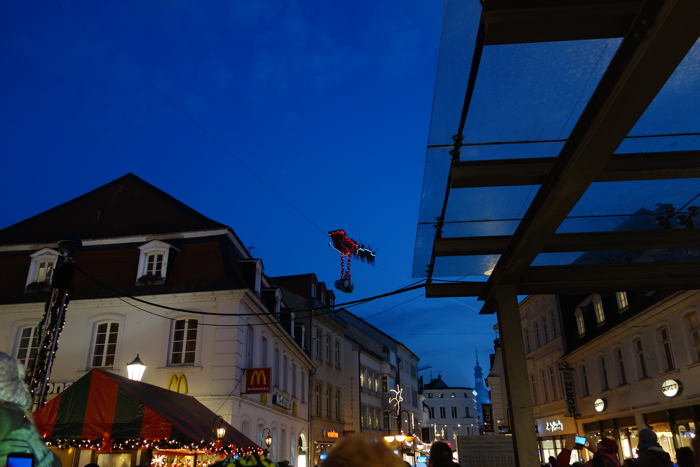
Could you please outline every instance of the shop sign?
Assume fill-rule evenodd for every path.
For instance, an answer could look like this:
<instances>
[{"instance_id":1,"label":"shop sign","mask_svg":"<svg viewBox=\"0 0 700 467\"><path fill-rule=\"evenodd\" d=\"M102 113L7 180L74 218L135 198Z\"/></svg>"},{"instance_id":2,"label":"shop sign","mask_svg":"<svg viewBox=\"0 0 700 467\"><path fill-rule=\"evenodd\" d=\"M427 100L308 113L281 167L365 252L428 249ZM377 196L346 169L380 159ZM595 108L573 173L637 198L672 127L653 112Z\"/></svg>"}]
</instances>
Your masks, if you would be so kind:
<instances>
[{"instance_id":1,"label":"shop sign","mask_svg":"<svg viewBox=\"0 0 700 467\"><path fill-rule=\"evenodd\" d=\"M564 429L564 425L562 421L558 419L551 421L547 421L545 427L546 431L554 432L557 431L563 431Z\"/></svg>"},{"instance_id":2,"label":"shop sign","mask_svg":"<svg viewBox=\"0 0 700 467\"><path fill-rule=\"evenodd\" d=\"M576 399L576 394L573 370L574 369L566 367L561 369L562 373L565 392L565 396L567 408L567 415L571 417L575 417L579 416Z\"/></svg>"},{"instance_id":3,"label":"shop sign","mask_svg":"<svg viewBox=\"0 0 700 467\"><path fill-rule=\"evenodd\" d=\"M324 436L331 439L337 439L339 438L339 434L337 431L330 429L325 429L324 432Z\"/></svg>"},{"instance_id":4,"label":"shop sign","mask_svg":"<svg viewBox=\"0 0 700 467\"><path fill-rule=\"evenodd\" d=\"M246 388L245 393L265 393L270 392L270 368L250 368L245 371Z\"/></svg>"},{"instance_id":5,"label":"shop sign","mask_svg":"<svg viewBox=\"0 0 700 467\"><path fill-rule=\"evenodd\" d=\"M593 405L596 412L603 412L607 407L607 402L605 399L599 398L594 401Z\"/></svg>"},{"instance_id":6,"label":"shop sign","mask_svg":"<svg viewBox=\"0 0 700 467\"><path fill-rule=\"evenodd\" d=\"M72 382L49 382L48 385L47 394L59 394L70 387L72 384Z\"/></svg>"},{"instance_id":7,"label":"shop sign","mask_svg":"<svg viewBox=\"0 0 700 467\"><path fill-rule=\"evenodd\" d=\"M661 390L663 395L670 398L678 395L682 389L681 384L679 381L671 379L666 380L662 383Z\"/></svg>"},{"instance_id":8,"label":"shop sign","mask_svg":"<svg viewBox=\"0 0 700 467\"><path fill-rule=\"evenodd\" d=\"M276 405L284 408L288 410L291 408L291 401L287 398L282 395L278 394L274 394L273 396L272 403Z\"/></svg>"}]
</instances>

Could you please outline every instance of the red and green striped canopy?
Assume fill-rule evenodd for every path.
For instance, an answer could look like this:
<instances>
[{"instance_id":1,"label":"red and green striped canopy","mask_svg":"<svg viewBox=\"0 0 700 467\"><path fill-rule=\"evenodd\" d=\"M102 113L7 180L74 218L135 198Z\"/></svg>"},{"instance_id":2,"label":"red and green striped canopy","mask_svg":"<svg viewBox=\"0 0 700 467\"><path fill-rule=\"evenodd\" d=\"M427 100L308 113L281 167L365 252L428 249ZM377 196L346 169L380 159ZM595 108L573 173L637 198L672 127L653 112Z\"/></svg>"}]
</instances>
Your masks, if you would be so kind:
<instances>
[{"instance_id":1,"label":"red and green striped canopy","mask_svg":"<svg viewBox=\"0 0 700 467\"><path fill-rule=\"evenodd\" d=\"M38 430L47 440L66 439L94 440L108 438L114 440L139 439L144 440L158 440L167 439L187 443L216 440L214 429L222 423L217 414L208 409L193 397L181 394L152 385L135 381L97 369L93 369L35 413L34 416ZM259 449L256 444L233 427L223 422L227 432L221 444L232 445L242 448Z\"/></svg>"}]
</instances>

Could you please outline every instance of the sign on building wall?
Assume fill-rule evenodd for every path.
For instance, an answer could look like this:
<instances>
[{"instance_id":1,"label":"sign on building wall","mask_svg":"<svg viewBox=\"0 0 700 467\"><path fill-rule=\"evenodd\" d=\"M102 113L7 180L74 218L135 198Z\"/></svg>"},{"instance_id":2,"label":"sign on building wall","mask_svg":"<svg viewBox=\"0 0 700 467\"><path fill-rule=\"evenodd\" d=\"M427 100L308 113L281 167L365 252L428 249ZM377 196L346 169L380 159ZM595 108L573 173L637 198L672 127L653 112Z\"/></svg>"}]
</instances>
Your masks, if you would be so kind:
<instances>
[{"instance_id":1,"label":"sign on building wall","mask_svg":"<svg viewBox=\"0 0 700 467\"><path fill-rule=\"evenodd\" d=\"M663 395L670 398L678 395L681 391L682 387L679 381L671 379L665 380L662 384L661 390Z\"/></svg>"},{"instance_id":2,"label":"sign on building wall","mask_svg":"<svg viewBox=\"0 0 700 467\"><path fill-rule=\"evenodd\" d=\"M577 417L581 415L578 412L576 397L576 392L574 376L574 370L568 367L560 367L560 372L561 370L564 386L567 411L567 415L570 417Z\"/></svg>"},{"instance_id":3,"label":"sign on building wall","mask_svg":"<svg viewBox=\"0 0 700 467\"><path fill-rule=\"evenodd\" d=\"M289 410L291 407L291 401L286 397L280 394L274 394L272 400L273 404L286 409Z\"/></svg>"},{"instance_id":4,"label":"sign on building wall","mask_svg":"<svg viewBox=\"0 0 700 467\"><path fill-rule=\"evenodd\" d=\"M166 389L183 394L188 394L188 384L186 376L182 374L178 376L177 374L172 374L167 384Z\"/></svg>"},{"instance_id":5,"label":"sign on building wall","mask_svg":"<svg viewBox=\"0 0 700 467\"><path fill-rule=\"evenodd\" d=\"M251 368L245 370L245 376L246 384L245 393L266 393L270 392L270 368Z\"/></svg>"}]
</instances>

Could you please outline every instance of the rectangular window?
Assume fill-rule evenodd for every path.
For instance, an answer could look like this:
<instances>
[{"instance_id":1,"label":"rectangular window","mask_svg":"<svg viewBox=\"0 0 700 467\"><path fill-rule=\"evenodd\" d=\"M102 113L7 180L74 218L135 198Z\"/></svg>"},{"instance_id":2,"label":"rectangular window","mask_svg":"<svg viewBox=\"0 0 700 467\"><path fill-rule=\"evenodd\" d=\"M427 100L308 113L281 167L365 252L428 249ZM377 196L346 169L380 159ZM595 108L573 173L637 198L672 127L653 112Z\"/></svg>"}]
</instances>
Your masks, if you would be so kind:
<instances>
[{"instance_id":1,"label":"rectangular window","mask_svg":"<svg viewBox=\"0 0 700 467\"><path fill-rule=\"evenodd\" d=\"M440 418L442 418L442 419L446 418L446 408L444 407L440 407Z\"/></svg>"},{"instance_id":2,"label":"rectangular window","mask_svg":"<svg viewBox=\"0 0 700 467\"><path fill-rule=\"evenodd\" d=\"M618 308L618 310L622 311L628 308L629 306L628 297L626 292L622 291L618 292L616 292L616 297Z\"/></svg>"},{"instance_id":3,"label":"rectangular window","mask_svg":"<svg viewBox=\"0 0 700 467\"><path fill-rule=\"evenodd\" d=\"M275 348L274 353L274 359L273 378L274 386L280 388L280 352L278 348Z\"/></svg>"},{"instance_id":4,"label":"rectangular window","mask_svg":"<svg viewBox=\"0 0 700 467\"><path fill-rule=\"evenodd\" d=\"M626 374L625 369L624 363L624 359L621 348L617 348L615 352L618 365L618 373L620 385L624 385L627 384Z\"/></svg>"},{"instance_id":5,"label":"rectangular window","mask_svg":"<svg viewBox=\"0 0 700 467\"><path fill-rule=\"evenodd\" d=\"M254 339L254 329L252 325L248 325L246 329L246 368L252 368L253 366L254 344L255 340Z\"/></svg>"},{"instance_id":6,"label":"rectangular window","mask_svg":"<svg viewBox=\"0 0 700 467\"><path fill-rule=\"evenodd\" d=\"M293 398L296 398L297 392L297 367L295 363L292 363L292 381L291 394Z\"/></svg>"},{"instance_id":7,"label":"rectangular window","mask_svg":"<svg viewBox=\"0 0 700 467\"><path fill-rule=\"evenodd\" d=\"M330 386L327 386L326 389L325 396L326 414L326 418L330 419L331 417L332 406L331 403L331 396L332 390Z\"/></svg>"},{"instance_id":8,"label":"rectangular window","mask_svg":"<svg viewBox=\"0 0 700 467\"><path fill-rule=\"evenodd\" d=\"M605 391L609 390L609 384L606 366L605 356L599 356L599 364L601 383L601 391Z\"/></svg>"},{"instance_id":9,"label":"rectangular window","mask_svg":"<svg viewBox=\"0 0 700 467\"><path fill-rule=\"evenodd\" d=\"M17 360L23 364L28 371L31 370L37 355L39 344L39 332L37 326L23 327L19 331L19 339L16 356Z\"/></svg>"},{"instance_id":10,"label":"rectangular window","mask_svg":"<svg viewBox=\"0 0 700 467\"><path fill-rule=\"evenodd\" d=\"M550 399L549 391L547 385L546 376L544 370L540 370L540 376L542 384L543 390L543 401L547 403Z\"/></svg>"},{"instance_id":11,"label":"rectangular window","mask_svg":"<svg viewBox=\"0 0 700 467\"><path fill-rule=\"evenodd\" d=\"M457 407L451 407L451 414L452 418L457 418Z\"/></svg>"},{"instance_id":12,"label":"rectangular window","mask_svg":"<svg viewBox=\"0 0 700 467\"><path fill-rule=\"evenodd\" d=\"M320 328L316 328L316 356L317 360L322 360L322 332Z\"/></svg>"},{"instance_id":13,"label":"rectangular window","mask_svg":"<svg viewBox=\"0 0 700 467\"><path fill-rule=\"evenodd\" d=\"M300 371L301 387L301 401L306 402L306 381L305 372L302 368Z\"/></svg>"},{"instance_id":14,"label":"rectangular window","mask_svg":"<svg viewBox=\"0 0 700 467\"><path fill-rule=\"evenodd\" d=\"M316 410L316 414L319 418L322 414L322 410L321 391L321 384L317 383L315 387L315 394Z\"/></svg>"},{"instance_id":15,"label":"rectangular window","mask_svg":"<svg viewBox=\"0 0 700 467\"><path fill-rule=\"evenodd\" d=\"M336 420L341 420L341 394L340 390L336 390L335 405L335 414Z\"/></svg>"},{"instance_id":16,"label":"rectangular window","mask_svg":"<svg viewBox=\"0 0 700 467\"><path fill-rule=\"evenodd\" d=\"M639 375L639 379L644 379L648 378L648 374L646 366L644 351L643 346L641 339L636 339L634 342L635 353L637 354L638 369Z\"/></svg>"},{"instance_id":17,"label":"rectangular window","mask_svg":"<svg viewBox=\"0 0 700 467\"><path fill-rule=\"evenodd\" d=\"M330 334L327 334L326 337L325 343L326 357L326 361L327 363L332 365L331 344L331 338Z\"/></svg>"},{"instance_id":18,"label":"rectangular window","mask_svg":"<svg viewBox=\"0 0 700 467\"><path fill-rule=\"evenodd\" d=\"M531 390L532 394L533 405L537 405L538 403L537 388L536 384L535 377L534 375L530 375Z\"/></svg>"},{"instance_id":19,"label":"rectangular window","mask_svg":"<svg viewBox=\"0 0 700 467\"><path fill-rule=\"evenodd\" d=\"M289 393L288 380L288 359L287 355L283 355L282 377L282 385L283 391Z\"/></svg>"},{"instance_id":20,"label":"rectangular window","mask_svg":"<svg viewBox=\"0 0 700 467\"><path fill-rule=\"evenodd\" d=\"M526 353L530 353L531 349L530 348L530 338L528 329L525 329L524 332L524 339L525 349Z\"/></svg>"},{"instance_id":21,"label":"rectangular window","mask_svg":"<svg viewBox=\"0 0 700 467\"><path fill-rule=\"evenodd\" d=\"M557 337L558 335L557 325L556 324L554 312L551 312L547 315L549 315L550 325L552 333L552 337L553 339Z\"/></svg>"},{"instance_id":22,"label":"rectangular window","mask_svg":"<svg viewBox=\"0 0 700 467\"><path fill-rule=\"evenodd\" d=\"M575 312L575 315L577 330L579 336L583 336L585 333L585 323L582 310L583 309L577 308Z\"/></svg>"},{"instance_id":23,"label":"rectangular window","mask_svg":"<svg viewBox=\"0 0 700 467\"><path fill-rule=\"evenodd\" d=\"M341 346L339 341L335 341L335 366L338 368L342 367L341 366Z\"/></svg>"},{"instance_id":24,"label":"rectangular window","mask_svg":"<svg viewBox=\"0 0 700 467\"><path fill-rule=\"evenodd\" d=\"M467 407L465 407L465 413L464 417L466 418L470 418L469 408Z\"/></svg>"},{"instance_id":25,"label":"rectangular window","mask_svg":"<svg viewBox=\"0 0 700 467\"><path fill-rule=\"evenodd\" d=\"M146 255L146 266L145 273L150 274L156 276L162 276L163 260L163 253L159 252L153 252Z\"/></svg>"},{"instance_id":26,"label":"rectangular window","mask_svg":"<svg viewBox=\"0 0 700 467\"><path fill-rule=\"evenodd\" d=\"M263 336L261 340L262 349L262 356L261 367L267 367L268 365L268 342L267 338Z\"/></svg>"},{"instance_id":27,"label":"rectangular window","mask_svg":"<svg viewBox=\"0 0 700 467\"><path fill-rule=\"evenodd\" d=\"M433 407L429 407L429 418L435 418L434 409Z\"/></svg>"},{"instance_id":28,"label":"rectangular window","mask_svg":"<svg viewBox=\"0 0 700 467\"><path fill-rule=\"evenodd\" d=\"M198 320L194 319L182 319L175 321L174 326L170 363L177 365L179 364L190 365L194 364L195 360L198 329Z\"/></svg>"},{"instance_id":29,"label":"rectangular window","mask_svg":"<svg viewBox=\"0 0 700 467\"><path fill-rule=\"evenodd\" d=\"M550 335L548 327L546 320L546 317L542 317L542 326L544 333L544 342L546 343L550 341Z\"/></svg>"},{"instance_id":30,"label":"rectangular window","mask_svg":"<svg viewBox=\"0 0 700 467\"><path fill-rule=\"evenodd\" d=\"M700 326L696 312L693 312L685 316L686 324L689 332L690 348L693 363L694 362L700 362Z\"/></svg>"},{"instance_id":31,"label":"rectangular window","mask_svg":"<svg viewBox=\"0 0 700 467\"><path fill-rule=\"evenodd\" d=\"M549 371L550 383L552 388L552 392L553 400L558 400L559 398L557 388L558 386L556 378L556 374L554 368L555 367L550 366L548 370Z\"/></svg>"},{"instance_id":32,"label":"rectangular window","mask_svg":"<svg viewBox=\"0 0 700 467\"><path fill-rule=\"evenodd\" d=\"M535 348L539 348L541 346L540 337L540 333L539 326L537 322L534 323L535 345L536 343Z\"/></svg>"},{"instance_id":33,"label":"rectangular window","mask_svg":"<svg viewBox=\"0 0 700 467\"><path fill-rule=\"evenodd\" d=\"M112 367L114 362L119 326L118 322L107 322L96 325L92 363L92 367Z\"/></svg>"},{"instance_id":34,"label":"rectangular window","mask_svg":"<svg viewBox=\"0 0 700 467\"><path fill-rule=\"evenodd\" d=\"M659 330L660 339L663 347L665 370L668 371L676 368L675 367L674 359L668 328L664 327Z\"/></svg>"},{"instance_id":35,"label":"rectangular window","mask_svg":"<svg viewBox=\"0 0 700 467\"><path fill-rule=\"evenodd\" d=\"M596 323L601 324L605 323L605 312L603 309L603 302L600 301L600 299L597 299L593 301L593 308L595 311L595 319Z\"/></svg>"},{"instance_id":36,"label":"rectangular window","mask_svg":"<svg viewBox=\"0 0 700 467\"><path fill-rule=\"evenodd\" d=\"M589 395L590 394L587 376L587 372L586 367L585 365L581 365L580 369L581 379L581 396L584 397Z\"/></svg>"}]
</instances>

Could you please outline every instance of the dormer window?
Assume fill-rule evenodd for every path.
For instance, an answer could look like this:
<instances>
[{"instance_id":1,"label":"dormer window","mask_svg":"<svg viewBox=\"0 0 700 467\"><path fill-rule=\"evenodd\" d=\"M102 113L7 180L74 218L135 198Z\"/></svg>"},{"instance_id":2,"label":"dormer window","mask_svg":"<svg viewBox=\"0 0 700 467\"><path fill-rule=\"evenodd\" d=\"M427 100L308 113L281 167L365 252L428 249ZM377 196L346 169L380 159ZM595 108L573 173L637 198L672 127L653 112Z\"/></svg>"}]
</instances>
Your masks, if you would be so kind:
<instances>
[{"instance_id":1,"label":"dormer window","mask_svg":"<svg viewBox=\"0 0 700 467\"><path fill-rule=\"evenodd\" d=\"M156 285L163 284L167 275L167 268L170 250L175 247L169 244L161 241L155 240L138 247L141 252L139 262L136 281L137 285Z\"/></svg>"},{"instance_id":2,"label":"dormer window","mask_svg":"<svg viewBox=\"0 0 700 467\"><path fill-rule=\"evenodd\" d=\"M585 333L585 323L582 310L581 308L577 308L575 312L575 317L578 335L582 337Z\"/></svg>"},{"instance_id":3,"label":"dormer window","mask_svg":"<svg viewBox=\"0 0 700 467\"><path fill-rule=\"evenodd\" d=\"M619 291L621 292L616 292L616 298L618 306L618 310L622 311L626 310L629 306L628 297L627 298L627 293L623 291Z\"/></svg>"},{"instance_id":4,"label":"dormer window","mask_svg":"<svg viewBox=\"0 0 700 467\"><path fill-rule=\"evenodd\" d=\"M47 248L35 252L31 256L31 261L28 276L25 284L28 290L36 287L45 288L49 287L54 273L59 253L55 250Z\"/></svg>"},{"instance_id":5,"label":"dormer window","mask_svg":"<svg viewBox=\"0 0 700 467\"><path fill-rule=\"evenodd\" d=\"M597 324L600 325L604 323L605 321L605 316L602 302L600 298L596 297L593 302L596 320Z\"/></svg>"},{"instance_id":6,"label":"dormer window","mask_svg":"<svg viewBox=\"0 0 700 467\"><path fill-rule=\"evenodd\" d=\"M311 285L311 297L314 298L315 298L317 293L316 285L317 284L313 283Z\"/></svg>"}]
</instances>

